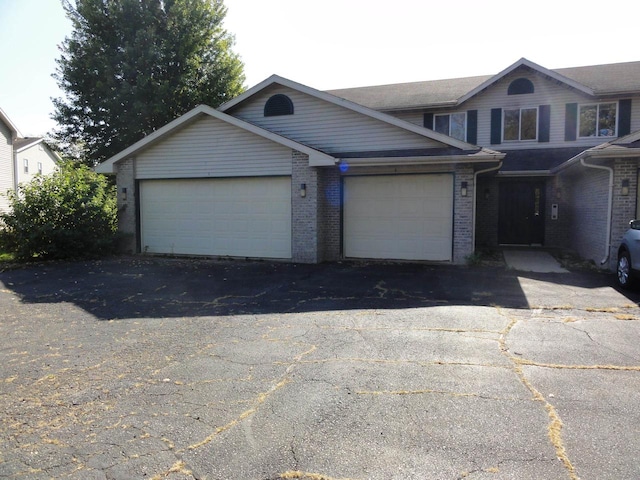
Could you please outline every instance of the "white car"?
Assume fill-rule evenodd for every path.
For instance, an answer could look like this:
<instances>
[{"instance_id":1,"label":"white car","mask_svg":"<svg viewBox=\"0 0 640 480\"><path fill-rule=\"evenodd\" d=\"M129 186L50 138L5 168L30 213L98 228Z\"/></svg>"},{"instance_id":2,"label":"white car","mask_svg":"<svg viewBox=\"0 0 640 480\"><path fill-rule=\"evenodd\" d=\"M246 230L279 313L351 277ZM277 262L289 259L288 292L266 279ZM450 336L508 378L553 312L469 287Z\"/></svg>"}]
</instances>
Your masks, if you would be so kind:
<instances>
[{"instance_id":1,"label":"white car","mask_svg":"<svg viewBox=\"0 0 640 480\"><path fill-rule=\"evenodd\" d=\"M624 288L630 288L635 282L636 278L640 276L640 220L632 220L629 224L630 228L625 232L618 251L618 256L616 273L616 277L618 285Z\"/></svg>"}]
</instances>

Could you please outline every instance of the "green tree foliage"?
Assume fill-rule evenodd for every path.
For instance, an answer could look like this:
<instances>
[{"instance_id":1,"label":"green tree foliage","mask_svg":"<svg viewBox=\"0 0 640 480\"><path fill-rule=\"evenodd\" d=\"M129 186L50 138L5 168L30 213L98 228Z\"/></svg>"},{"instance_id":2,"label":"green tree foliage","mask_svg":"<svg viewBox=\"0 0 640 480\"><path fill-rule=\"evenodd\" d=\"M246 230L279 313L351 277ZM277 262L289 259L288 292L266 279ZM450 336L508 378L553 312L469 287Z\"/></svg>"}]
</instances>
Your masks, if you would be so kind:
<instances>
[{"instance_id":1,"label":"green tree foliage","mask_svg":"<svg viewBox=\"0 0 640 480\"><path fill-rule=\"evenodd\" d=\"M70 162L64 164L54 173L46 176L38 175L31 182L20 185L17 192L8 192L11 210L0 216L3 227L0 231L0 247L5 251L11 252L19 260L40 259L57 259L95 256L111 252L115 249L115 244L117 225L117 210L115 189L104 176L95 173L87 167Z\"/></svg>"},{"instance_id":2,"label":"green tree foliage","mask_svg":"<svg viewBox=\"0 0 640 480\"><path fill-rule=\"evenodd\" d=\"M62 44L55 77L67 98L54 99L55 111L53 117L60 126L53 135L68 155L80 152L80 159L91 165L107 159L172 120L200 104L216 107L241 93L244 88L244 65L232 50L234 39L222 26L227 11L222 0L75 0L75 5L69 0L62 0L65 10L73 25L73 33Z\"/></svg>"}]
</instances>

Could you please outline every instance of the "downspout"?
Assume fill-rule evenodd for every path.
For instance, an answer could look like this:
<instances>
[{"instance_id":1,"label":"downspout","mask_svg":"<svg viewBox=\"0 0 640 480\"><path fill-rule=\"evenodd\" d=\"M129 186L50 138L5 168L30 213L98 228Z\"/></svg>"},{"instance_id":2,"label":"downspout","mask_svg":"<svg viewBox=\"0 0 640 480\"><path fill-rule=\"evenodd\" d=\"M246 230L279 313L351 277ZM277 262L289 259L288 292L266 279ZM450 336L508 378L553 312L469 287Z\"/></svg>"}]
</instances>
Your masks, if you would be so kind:
<instances>
[{"instance_id":1,"label":"downspout","mask_svg":"<svg viewBox=\"0 0 640 480\"><path fill-rule=\"evenodd\" d=\"M606 249L604 258L600 263L601 266L605 264L609 259L610 255L611 239L612 204L613 202L613 168L600 165L586 164L584 158L581 158L580 163L585 167L597 169L605 170L609 172L609 186L608 201L607 224L607 231L605 245Z\"/></svg>"},{"instance_id":2,"label":"downspout","mask_svg":"<svg viewBox=\"0 0 640 480\"><path fill-rule=\"evenodd\" d=\"M472 241L473 251L475 252L476 246L475 248L476 228L476 220L477 198L478 193L477 183L477 179L478 175L489 172L499 170L503 164L502 159L499 164L495 167L491 167L483 170L480 170L474 173L474 184L473 182L474 190L473 202L472 229Z\"/></svg>"}]
</instances>

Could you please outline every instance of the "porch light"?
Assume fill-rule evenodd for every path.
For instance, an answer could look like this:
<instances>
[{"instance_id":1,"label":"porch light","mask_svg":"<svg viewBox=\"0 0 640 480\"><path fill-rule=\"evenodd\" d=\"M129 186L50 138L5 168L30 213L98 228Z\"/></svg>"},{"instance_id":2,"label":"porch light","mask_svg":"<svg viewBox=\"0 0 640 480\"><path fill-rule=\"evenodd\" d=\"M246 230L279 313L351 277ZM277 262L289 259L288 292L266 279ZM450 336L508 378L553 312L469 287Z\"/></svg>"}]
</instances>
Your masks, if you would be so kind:
<instances>
[{"instance_id":1,"label":"porch light","mask_svg":"<svg viewBox=\"0 0 640 480\"><path fill-rule=\"evenodd\" d=\"M468 182L464 181L465 182L461 182L461 195L462 197L466 197L468 192Z\"/></svg>"},{"instance_id":2,"label":"porch light","mask_svg":"<svg viewBox=\"0 0 640 480\"><path fill-rule=\"evenodd\" d=\"M621 195L626 196L630 195L629 194L629 187L630 183L629 179L623 179L622 182L622 186Z\"/></svg>"},{"instance_id":3,"label":"porch light","mask_svg":"<svg viewBox=\"0 0 640 480\"><path fill-rule=\"evenodd\" d=\"M306 197L306 184L304 183L303 182L300 186L300 195L302 198Z\"/></svg>"}]
</instances>

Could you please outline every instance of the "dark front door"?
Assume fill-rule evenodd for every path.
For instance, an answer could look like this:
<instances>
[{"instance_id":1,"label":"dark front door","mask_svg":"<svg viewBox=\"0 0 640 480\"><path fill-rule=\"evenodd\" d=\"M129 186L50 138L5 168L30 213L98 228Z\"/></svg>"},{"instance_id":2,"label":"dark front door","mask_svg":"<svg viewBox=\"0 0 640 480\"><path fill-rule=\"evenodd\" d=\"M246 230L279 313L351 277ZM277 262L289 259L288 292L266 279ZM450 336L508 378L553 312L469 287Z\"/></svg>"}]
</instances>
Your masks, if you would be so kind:
<instances>
[{"instance_id":1,"label":"dark front door","mask_svg":"<svg viewBox=\"0 0 640 480\"><path fill-rule=\"evenodd\" d=\"M532 181L505 181L500 184L499 197L499 218L498 239L500 244L529 245L537 244L542 246L544 239L544 215L545 209L544 182Z\"/></svg>"}]
</instances>

